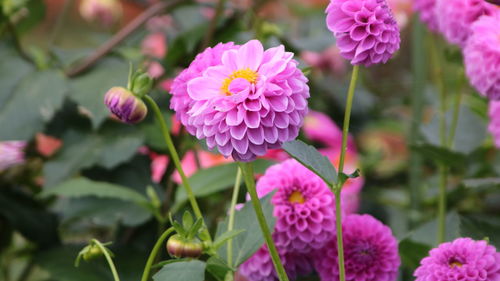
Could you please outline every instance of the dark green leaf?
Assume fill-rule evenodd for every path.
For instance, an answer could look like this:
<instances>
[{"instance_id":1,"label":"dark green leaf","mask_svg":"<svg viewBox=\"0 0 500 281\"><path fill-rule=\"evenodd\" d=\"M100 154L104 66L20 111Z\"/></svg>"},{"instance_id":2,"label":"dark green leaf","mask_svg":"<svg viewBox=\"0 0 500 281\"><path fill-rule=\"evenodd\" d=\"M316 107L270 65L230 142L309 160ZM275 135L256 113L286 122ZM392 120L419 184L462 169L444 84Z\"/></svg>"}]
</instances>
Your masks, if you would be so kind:
<instances>
[{"instance_id":1,"label":"dark green leaf","mask_svg":"<svg viewBox=\"0 0 500 281\"><path fill-rule=\"evenodd\" d=\"M185 261L167 264L157 273L152 277L156 281L201 281L205 280L205 271L206 263L198 260L192 260L190 261Z\"/></svg>"},{"instance_id":2,"label":"dark green leaf","mask_svg":"<svg viewBox=\"0 0 500 281\"><path fill-rule=\"evenodd\" d=\"M66 81L60 72L53 71L47 71L33 73L25 77L20 83L9 98L5 100L0 106L0 140L10 140L14 139L21 140L29 140L39 131L43 129L45 123L51 120L56 111L62 106L67 89Z\"/></svg>"},{"instance_id":3,"label":"dark green leaf","mask_svg":"<svg viewBox=\"0 0 500 281\"><path fill-rule=\"evenodd\" d=\"M78 131L69 130L63 137L64 146L59 153L44 166L45 186L51 187L72 176L80 170L97 165L107 168L112 168L129 159L135 154L139 146L142 144L143 138L138 131L130 127L116 123L116 126L104 127L101 134L97 133L85 133Z\"/></svg>"},{"instance_id":4,"label":"dark green leaf","mask_svg":"<svg viewBox=\"0 0 500 281\"><path fill-rule=\"evenodd\" d=\"M294 158L299 162L319 176L330 186L336 183L337 179L336 171L332 164L328 158L324 156L312 146L308 145L303 142L299 140L295 140L283 144L283 148L288 154Z\"/></svg>"},{"instance_id":5,"label":"dark green leaf","mask_svg":"<svg viewBox=\"0 0 500 281\"><path fill-rule=\"evenodd\" d=\"M500 248L500 235L499 237L500 229L500 222L495 224L483 218L468 216L460 216L460 234L464 237L469 237L476 240L489 239L490 243L498 249Z\"/></svg>"},{"instance_id":6,"label":"dark green leaf","mask_svg":"<svg viewBox=\"0 0 500 281\"><path fill-rule=\"evenodd\" d=\"M231 272L231 268L220 258L216 256L212 256L207 260L207 264L206 269L211 275L219 281L224 281L225 275L229 272Z\"/></svg>"},{"instance_id":7,"label":"dark green leaf","mask_svg":"<svg viewBox=\"0 0 500 281\"><path fill-rule=\"evenodd\" d=\"M117 199L125 201L133 202L139 205L143 206L147 205L148 201L146 197L139 193L129 188L105 182L98 182L83 178L76 178L64 182L50 189L43 190L40 196L45 197L53 195L73 198L77 198L87 196L94 196L100 198L104 198Z\"/></svg>"},{"instance_id":8,"label":"dark green leaf","mask_svg":"<svg viewBox=\"0 0 500 281\"><path fill-rule=\"evenodd\" d=\"M258 222L251 202L247 202L241 210L235 211L234 224L234 229L246 231L232 239L233 249L233 265L238 266L246 260L264 244L264 239L260 230L260 226ZM273 215L273 206L270 202L273 194L269 194L260 200L262 205L263 210L269 229L274 229L275 219ZM222 222L218 225L217 237L220 237L223 233L227 231L227 217L226 220ZM218 253L223 260L227 260L227 245L225 244L219 248Z\"/></svg>"},{"instance_id":9,"label":"dark green leaf","mask_svg":"<svg viewBox=\"0 0 500 281\"><path fill-rule=\"evenodd\" d=\"M44 1L36 0L29 0L26 6L27 13L26 17L22 18L22 20L16 24L16 29L18 33L23 33L29 30L34 27L40 22L44 19L45 13L45 6Z\"/></svg>"},{"instance_id":10,"label":"dark green leaf","mask_svg":"<svg viewBox=\"0 0 500 281\"><path fill-rule=\"evenodd\" d=\"M403 239L399 244L399 253L401 257L403 265L404 265L408 268L413 271L417 267L419 266L421 259L427 256L429 251L432 248L428 245L416 242L409 239Z\"/></svg>"},{"instance_id":11,"label":"dark green leaf","mask_svg":"<svg viewBox=\"0 0 500 281\"><path fill-rule=\"evenodd\" d=\"M17 55L14 50L2 44L0 47L0 57L3 57L0 61L0 85L2 85L0 88L0 107L1 109L8 99L13 95L15 87L23 77L33 70L33 67Z\"/></svg>"},{"instance_id":12,"label":"dark green leaf","mask_svg":"<svg viewBox=\"0 0 500 281\"><path fill-rule=\"evenodd\" d=\"M410 146L413 150L419 153L429 160L434 161L438 164L442 164L447 166L456 167L463 167L466 159L464 155L460 153L452 151L442 147L435 146L431 144L421 144L417 145Z\"/></svg>"},{"instance_id":13,"label":"dark green leaf","mask_svg":"<svg viewBox=\"0 0 500 281\"><path fill-rule=\"evenodd\" d=\"M436 218L420 226L414 230L406 237L418 243L428 245L435 245L437 240L437 235L438 223ZM459 215L455 212L449 212L446 217L446 226L445 241L451 241L459 237Z\"/></svg>"},{"instance_id":14,"label":"dark green leaf","mask_svg":"<svg viewBox=\"0 0 500 281\"><path fill-rule=\"evenodd\" d=\"M104 104L104 94L112 87L117 86L126 87L129 66L125 62L115 59L106 59L98 65L98 66L82 76L72 80L70 85L71 89L70 98L86 109L90 114L90 118L94 128L99 127L106 117L110 115L110 112Z\"/></svg>"}]
</instances>

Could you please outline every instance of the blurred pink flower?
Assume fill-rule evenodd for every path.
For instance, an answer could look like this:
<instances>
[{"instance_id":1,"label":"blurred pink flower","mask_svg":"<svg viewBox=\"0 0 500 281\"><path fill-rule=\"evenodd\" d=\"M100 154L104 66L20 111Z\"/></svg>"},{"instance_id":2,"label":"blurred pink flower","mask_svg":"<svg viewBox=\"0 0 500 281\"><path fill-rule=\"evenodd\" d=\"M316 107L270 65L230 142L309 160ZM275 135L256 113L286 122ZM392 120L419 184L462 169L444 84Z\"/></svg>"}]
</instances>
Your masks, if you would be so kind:
<instances>
[{"instance_id":1,"label":"blurred pink flower","mask_svg":"<svg viewBox=\"0 0 500 281\"><path fill-rule=\"evenodd\" d=\"M302 128L303 133L309 140L319 142L327 146L340 148L342 140L342 132L340 128L332 121L330 117L323 113L315 111L310 111L306 116L304 120L304 124Z\"/></svg>"},{"instance_id":2,"label":"blurred pink flower","mask_svg":"<svg viewBox=\"0 0 500 281\"><path fill-rule=\"evenodd\" d=\"M437 31L438 29L438 25L436 11L435 13L436 0L414 0L413 5L413 9L418 12L420 16L420 20L427 25L428 28L432 31Z\"/></svg>"},{"instance_id":3,"label":"blurred pink flower","mask_svg":"<svg viewBox=\"0 0 500 281\"><path fill-rule=\"evenodd\" d=\"M228 163L233 162L232 157L226 158L219 154L209 152L202 150L191 150L186 153L183 158L181 162L183 169L185 173L188 177L194 174L198 169L198 164L196 158L198 156L199 165L201 169L205 169L216 166ZM173 180L178 183L182 182L181 178L177 170L173 175Z\"/></svg>"},{"instance_id":4,"label":"blurred pink flower","mask_svg":"<svg viewBox=\"0 0 500 281\"><path fill-rule=\"evenodd\" d=\"M25 157L24 150L28 144L24 141L4 141L0 143L0 171L5 170L13 166L21 164L25 162Z\"/></svg>"},{"instance_id":5,"label":"blurred pink flower","mask_svg":"<svg viewBox=\"0 0 500 281\"><path fill-rule=\"evenodd\" d=\"M308 64L312 67L324 71L329 71L334 74L339 75L344 74L346 70L346 66L345 61L340 54L340 51L336 45L332 45L321 52L303 51L301 54L301 58Z\"/></svg>"},{"instance_id":6,"label":"blurred pink flower","mask_svg":"<svg viewBox=\"0 0 500 281\"><path fill-rule=\"evenodd\" d=\"M148 74L153 78L156 79L160 77L164 74L164 69L161 63L160 63L156 61L150 61L146 63L147 69Z\"/></svg>"},{"instance_id":7,"label":"blurred pink flower","mask_svg":"<svg viewBox=\"0 0 500 281\"><path fill-rule=\"evenodd\" d=\"M36 146L37 150L42 156L49 157L56 153L62 145L62 141L60 139L41 133L37 133L36 136Z\"/></svg>"},{"instance_id":8,"label":"blurred pink flower","mask_svg":"<svg viewBox=\"0 0 500 281\"><path fill-rule=\"evenodd\" d=\"M141 53L152 58L163 59L167 52L167 41L165 34L162 32L156 32L148 35L144 38L141 44Z\"/></svg>"},{"instance_id":9,"label":"blurred pink flower","mask_svg":"<svg viewBox=\"0 0 500 281\"><path fill-rule=\"evenodd\" d=\"M413 0L387 0L389 6L392 11L400 29L403 29L407 25L412 14L412 6Z\"/></svg>"},{"instance_id":10,"label":"blurred pink flower","mask_svg":"<svg viewBox=\"0 0 500 281\"><path fill-rule=\"evenodd\" d=\"M123 12L122 10L122 6L119 0L81 0L79 8L80 14L82 18L89 22L96 22L106 27L110 27L118 22L122 16Z\"/></svg>"}]
</instances>

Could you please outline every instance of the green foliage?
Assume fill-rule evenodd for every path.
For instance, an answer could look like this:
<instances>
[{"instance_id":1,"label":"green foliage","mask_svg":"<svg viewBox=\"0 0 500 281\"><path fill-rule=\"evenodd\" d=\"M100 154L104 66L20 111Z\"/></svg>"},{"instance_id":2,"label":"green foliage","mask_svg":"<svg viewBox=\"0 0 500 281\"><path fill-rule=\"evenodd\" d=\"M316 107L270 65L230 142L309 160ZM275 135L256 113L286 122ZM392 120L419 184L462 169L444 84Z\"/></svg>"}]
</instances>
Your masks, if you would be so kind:
<instances>
[{"instance_id":1,"label":"green foliage","mask_svg":"<svg viewBox=\"0 0 500 281\"><path fill-rule=\"evenodd\" d=\"M494 245L498 249L500 249L500 236L498 235L500 232L500 221L497 220L495 221L490 218L482 218L475 216L460 216L460 234L465 237L469 237L476 240L480 240L484 239L488 240L490 244Z\"/></svg>"},{"instance_id":2,"label":"green foliage","mask_svg":"<svg viewBox=\"0 0 500 281\"><path fill-rule=\"evenodd\" d=\"M23 78L9 98L3 98L4 103L0 105L0 136L0 140L10 140L14 139L27 140L31 139L36 133L44 128L44 124L52 119L55 113L62 106L65 95L67 91L67 84L65 79L62 74L56 71L46 71L42 72L36 72L28 75Z\"/></svg>"},{"instance_id":3,"label":"green foliage","mask_svg":"<svg viewBox=\"0 0 500 281\"><path fill-rule=\"evenodd\" d=\"M260 231L256 231L260 228L251 203L249 200L240 211L235 211L234 224L234 230L246 230L232 239L232 250L233 265L238 266L251 256L254 253L264 244L264 239ZM261 198L261 202L263 210L269 229L274 229L275 219L272 214L273 210L273 205L270 203L273 193ZM226 234L228 219L226 219L218 225L216 239L216 241L221 240ZM227 261L227 245L223 245L218 249L218 254L223 260Z\"/></svg>"},{"instance_id":4,"label":"green foliage","mask_svg":"<svg viewBox=\"0 0 500 281\"><path fill-rule=\"evenodd\" d=\"M419 153L428 160L433 161L438 164L454 167L464 167L466 158L463 154L449 150L449 149L434 145L430 144L419 144L411 146L412 149Z\"/></svg>"},{"instance_id":5,"label":"green foliage","mask_svg":"<svg viewBox=\"0 0 500 281\"><path fill-rule=\"evenodd\" d=\"M284 144L283 147L288 154L294 158L299 162L312 171L324 180L329 186L333 186L337 182L337 178L336 171L331 162L328 158L324 156L312 146L306 144L299 140L294 140Z\"/></svg>"},{"instance_id":6,"label":"green foliage","mask_svg":"<svg viewBox=\"0 0 500 281\"><path fill-rule=\"evenodd\" d=\"M201 281L205 280L205 271L206 263L198 260L192 260L190 261L182 261L178 262L170 263L166 265L157 273L152 277L156 281Z\"/></svg>"}]
</instances>

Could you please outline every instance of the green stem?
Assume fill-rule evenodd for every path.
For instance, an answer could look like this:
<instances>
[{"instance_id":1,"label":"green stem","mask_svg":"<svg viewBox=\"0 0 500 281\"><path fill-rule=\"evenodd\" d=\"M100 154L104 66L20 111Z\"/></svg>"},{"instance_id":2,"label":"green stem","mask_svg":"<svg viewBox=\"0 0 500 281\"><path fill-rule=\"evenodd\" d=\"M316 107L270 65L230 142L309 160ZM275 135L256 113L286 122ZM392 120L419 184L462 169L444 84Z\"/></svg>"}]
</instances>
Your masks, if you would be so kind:
<instances>
[{"instance_id":1,"label":"green stem","mask_svg":"<svg viewBox=\"0 0 500 281\"><path fill-rule=\"evenodd\" d=\"M203 219L203 217L200 209L186 175L185 174L182 167L179 156L176 150L174 145L168 128L166 122L163 117L159 108L155 101L147 95L143 97L153 110L156 117L160 124L161 130L171 157L174 164L179 173L182 180L183 185L185 189L192 208L194 212L196 217ZM204 231L211 242L210 235L206 227ZM205 227L207 225L204 223Z\"/></svg>"},{"instance_id":2,"label":"green stem","mask_svg":"<svg viewBox=\"0 0 500 281\"><path fill-rule=\"evenodd\" d=\"M231 203L229 213L228 228L228 232L233 230L234 226L234 220L235 208L237 201L241 180L241 170L242 169L238 168L234 186L233 191ZM227 247L227 262L229 267L232 267L232 239L229 239Z\"/></svg>"},{"instance_id":3,"label":"green stem","mask_svg":"<svg viewBox=\"0 0 500 281\"><path fill-rule=\"evenodd\" d=\"M265 218L263 212L258 195L256 189L254 176L252 163L247 163L239 162L240 168L242 171L245 183L253 205L255 213L268 248L273 263L280 281L287 281L289 280L284 268L273 240Z\"/></svg>"},{"instance_id":4,"label":"green stem","mask_svg":"<svg viewBox=\"0 0 500 281\"><path fill-rule=\"evenodd\" d=\"M350 120L354 95L359 72L359 66L355 65L353 68L351 79L348 91L344 116L342 140L341 152L338 167L338 178L340 179L343 172L348 139ZM335 203L337 238L338 257L339 277L339 281L345 281L345 270L344 253L343 240L342 225L341 202L341 192L343 183L340 180L337 185L332 187L335 197Z\"/></svg>"},{"instance_id":5,"label":"green stem","mask_svg":"<svg viewBox=\"0 0 500 281\"><path fill-rule=\"evenodd\" d=\"M352 106L355 89L358 77L359 71L359 66L355 65L352 70L352 74L347 97L343 125L342 144L340 158L339 162L338 171L339 177L343 171L346 151L347 149L348 135Z\"/></svg>"},{"instance_id":6,"label":"green stem","mask_svg":"<svg viewBox=\"0 0 500 281\"><path fill-rule=\"evenodd\" d=\"M159 250L162 246L167 237L174 231L174 227L170 227L170 228L163 232L163 233L159 238L153 248L149 256L142 276L141 281L147 281L149 277L152 265L157 255Z\"/></svg>"},{"instance_id":7,"label":"green stem","mask_svg":"<svg viewBox=\"0 0 500 281\"><path fill-rule=\"evenodd\" d=\"M92 239L92 243L95 243L100 249L105 257L107 261L111 271L113 275L114 281L120 281L116 268L112 259L109 253L105 247L101 244L101 242L95 239Z\"/></svg>"}]
</instances>

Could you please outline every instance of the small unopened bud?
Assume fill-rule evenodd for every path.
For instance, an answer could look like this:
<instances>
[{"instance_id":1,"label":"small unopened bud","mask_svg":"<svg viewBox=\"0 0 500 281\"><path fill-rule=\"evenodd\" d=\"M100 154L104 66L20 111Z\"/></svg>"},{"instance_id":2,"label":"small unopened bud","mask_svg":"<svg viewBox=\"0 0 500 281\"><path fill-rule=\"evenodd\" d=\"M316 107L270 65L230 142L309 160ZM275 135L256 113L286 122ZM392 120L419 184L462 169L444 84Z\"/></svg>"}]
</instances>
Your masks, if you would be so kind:
<instances>
[{"instance_id":1,"label":"small unopened bud","mask_svg":"<svg viewBox=\"0 0 500 281\"><path fill-rule=\"evenodd\" d=\"M106 27L110 27L119 21L122 15L122 7L120 1L116 0L81 0L79 8L80 14L86 21L91 22L96 22Z\"/></svg>"},{"instance_id":2,"label":"small unopened bud","mask_svg":"<svg viewBox=\"0 0 500 281\"><path fill-rule=\"evenodd\" d=\"M104 100L105 104L113 114L114 114L122 121L126 123L132 124L137 123L143 120L147 114L147 107L143 101L139 98L135 96L132 92L124 88L120 87L112 87L105 95Z\"/></svg>"},{"instance_id":3,"label":"small unopened bud","mask_svg":"<svg viewBox=\"0 0 500 281\"><path fill-rule=\"evenodd\" d=\"M103 255L103 254L102 250L96 245L94 244L86 247L82 256L85 261L89 261Z\"/></svg>"},{"instance_id":4,"label":"small unopened bud","mask_svg":"<svg viewBox=\"0 0 500 281\"><path fill-rule=\"evenodd\" d=\"M132 84L133 86L131 90L134 94L140 97L142 97L150 92L153 86L153 80L149 75L148 73L142 73L138 75L132 80L134 80Z\"/></svg>"},{"instance_id":5,"label":"small unopened bud","mask_svg":"<svg viewBox=\"0 0 500 281\"><path fill-rule=\"evenodd\" d=\"M167 243L167 250L169 254L173 257L180 258L195 258L200 257L203 251L203 246L201 242L197 239L193 239L189 241L184 239L179 235L174 235L170 237Z\"/></svg>"}]
</instances>

